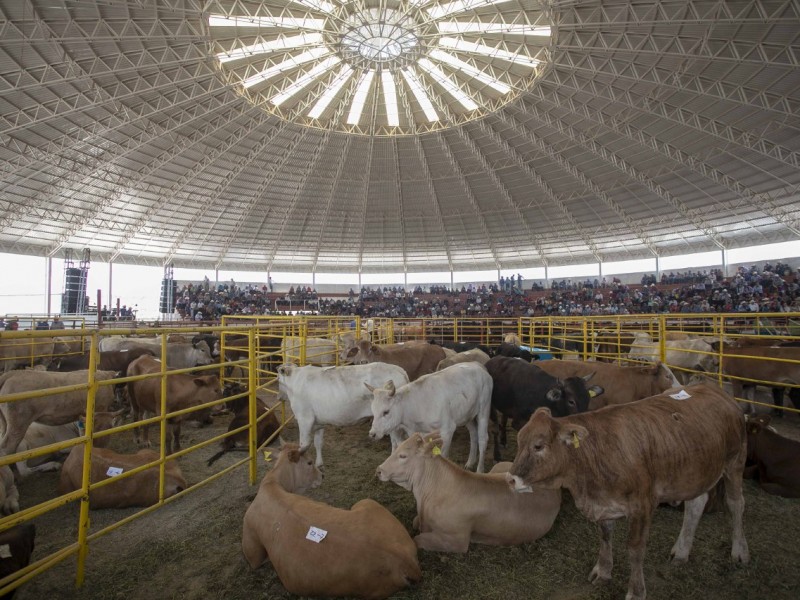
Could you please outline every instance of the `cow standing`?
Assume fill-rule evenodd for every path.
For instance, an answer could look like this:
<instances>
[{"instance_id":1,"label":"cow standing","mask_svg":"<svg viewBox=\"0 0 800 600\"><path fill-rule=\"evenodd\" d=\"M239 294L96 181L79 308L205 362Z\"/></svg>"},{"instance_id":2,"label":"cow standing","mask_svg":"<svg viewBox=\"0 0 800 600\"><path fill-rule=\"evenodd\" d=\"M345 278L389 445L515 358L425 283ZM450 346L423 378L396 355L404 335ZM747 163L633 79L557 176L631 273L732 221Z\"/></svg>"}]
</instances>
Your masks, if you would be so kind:
<instances>
[{"instance_id":1,"label":"cow standing","mask_svg":"<svg viewBox=\"0 0 800 600\"><path fill-rule=\"evenodd\" d=\"M357 365L379 362L396 365L404 369L410 381L414 381L423 375L434 372L438 364L448 356L442 347L424 342L411 342L379 346L368 341L361 340L347 352L347 361Z\"/></svg>"},{"instance_id":2,"label":"cow standing","mask_svg":"<svg viewBox=\"0 0 800 600\"><path fill-rule=\"evenodd\" d=\"M247 510L243 522L242 549L248 564L255 570L269 559L285 588L294 595L331 597L350 596L372 599L386 598L421 579L416 546L403 525L385 508L372 499L358 501L350 510L335 508L299 495L308 489L319 485L323 477L312 461L296 444L288 444L281 449L275 468L263 478L256 497Z\"/></svg>"},{"instance_id":3,"label":"cow standing","mask_svg":"<svg viewBox=\"0 0 800 600\"><path fill-rule=\"evenodd\" d=\"M643 564L650 524L658 503L685 502L683 528L670 553L676 562L686 562L692 546L694 534L708 497L708 492L722 477L725 484L726 503L733 522L732 560L743 563L749 562L749 553L743 530L743 510L742 477L747 451L744 417L735 402L717 387L697 385L630 404L613 406L589 413L554 419L548 409L539 408L519 434L517 455L508 476L509 484L520 492L535 487L568 489L580 511L590 520L598 523L601 539L599 558L589 576L594 583L610 580L612 565L612 535L614 520L624 517L629 519L628 547L631 572L626 600L641 600L646 597Z\"/></svg>"},{"instance_id":4,"label":"cow standing","mask_svg":"<svg viewBox=\"0 0 800 600\"><path fill-rule=\"evenodd\" d=\"M374 394L371 407L373 420L369 435L374 439L379 439L388 434L398 434L402 431L408 434L418 431L440 430L443 441L441 453L447 457L455 429L459 426L466 426L470 436L470 451L466 468L473 468L477 457L477 472L483 472L492 394L492 379L480 363L469 362L451 366L444 370L426 375L399 388L390 382L380 388L367 386Z\"/></svg>"},{"instance_id":5,"label":"cow standing","mask_svg":"<svg viewBox=\"0 0 800 600\"><path fill-rule=\"evenodd\" d=\"M502 356L495 356L486 363L485 367L493 380L492 401L492 409L500 413L499 431L494 434L494 461L501 461L500 445L506 446L506 428L508 419L512 419L512 426L516 429L520 429L538 407L547 406L557 417L588 411L591 395L596 396L603 393L603 389L598 386L586 387L586 382L591 378L591 374L585 377L569 377L563 380L550 375L537 366L518 359Z\"/></svg>"}]
</instances>

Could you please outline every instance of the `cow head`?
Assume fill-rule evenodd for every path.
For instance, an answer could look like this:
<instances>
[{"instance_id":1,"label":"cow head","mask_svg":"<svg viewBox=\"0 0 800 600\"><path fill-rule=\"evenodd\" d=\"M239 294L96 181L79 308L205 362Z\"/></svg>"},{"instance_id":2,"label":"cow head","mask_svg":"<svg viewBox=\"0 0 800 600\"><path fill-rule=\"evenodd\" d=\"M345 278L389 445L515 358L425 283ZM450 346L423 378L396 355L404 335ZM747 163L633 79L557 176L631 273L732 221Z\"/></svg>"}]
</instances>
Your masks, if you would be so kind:
<instances>
[{"instance_id":1,"label":"cow head","mask_svg":"<svg viewBox=\"0 0 800 600\"><path fill-rule=\"evenodd\" d=\"M287 363L277 367L278 393L278 400L283 401L290 401L289 392L292 386L293 376L299 367L292 363Z\"/></svg>"},{"instance_id":2,"label":"cow head","mask_svg":"<svg viewBox=\"0 0 800 600\"><path fill-rule=\"evenodd\" d=\"M434 450L441 447L442 440L438 432L428 434L416 433L400 444L394 452L376 469L376 476L383 482L392 481L407 490L411 490L414 473L424 465L421 461L431 459L440 454Z\"/></svg>"},{"instance_id":3,"label":"cow head","mask_svg":"<svg viewBox=\"0 0 800 600\"><path fill-rule=\"evenodd\" d=\"M540 407L518 434L517 440L518 446L516 457L506 477L508 484L517 492L531 491L531 486L556 489L564 485L570 459L569 452L581 452L580 444L589 436L588 430L581 425L553 418L549 409Z\"/></svg>"},{"instance_id":4,"label":"cow head","mask_svg":"<svg viewBox=\"0 0 800 600\"><path fill-rule=\"evenodd\" d=\"M381 351L379 346L373 344L367 340L359 340L347 353L347 362L357 365L367 364L381 360Z\"/></svg>"},{"instance_id":5,"label":"cow head","mask_svg":"<svg viewBox=\"0 0 800 600\"><path fill-rule=\"evenodd\" d=\"M194 344L193 346L196 351L193 358L196 366L201 366L210 364L212 360L211 350L208 344L205 340L201 340Z\"/></svg>"},{"instance_id":6,"label":"cow head","mask_svg":"<svg viewBox=\"0 0 800 600\"><path fill-rule=\"evenodd\" d=\"M382 439L385 435L397 428L400 424L401 420L401 415L394 398L396 391L393 381L389 380L383 387L377 388L372 386L367 383L363 384L373 393L373 399L371 404L371 408L373 415L373 420L369 435L374 440Z\"/></svg>"},{"instance_id":7,"label":"cow head","mask_svg":"<svg viewBox=\"0 0 800 600\"><path fill-rule=\"evenodd\" d=\"M192 381L195 387L194 401L196 405L203 405L218 400L222 397L222 391L219 378L216 374L214 375L202 376L194 377ZM211 418L211 411L213 407L206 407L192 413L191 420L196 420L203 424L209 424L213 422Z\"/></svg>"},{"instance_id":8,"label":"cow head","mask_svg":"<svg viewBox=\"0 0 800 600\"><path fill-rule=\"evenodd\" d=\"M545 396L551 410L557 416L565 416L587 411L592 397L598 396L605 391L601 386L586 386L595 374L591 373L583 377L570 377L563 380L557 380L557 384L548 391Z\"/></svg>"},{"instance_id":9,"label":"cow head","mask_svg":"<svg viewBox=\"0 0 800 600\"><path fill-rule=\"evenodd\" d=\"M314 461L307 453L307 448L301 448L295 443L286 443L281 446L279 456L275 466L274 471L284 489L293 493L301 494L310 489L318 487L322 483L323 475L315 465Z\"/></svg>"},{"instance_id":10,"label":"cow head","mask_svg":"<svg viewBox=\"0 0 800 600\"><path fill-rule=\"evenodd\" d=\"M771 418L769 414L760 414L753 416L746 416L747 451L747 463L753 463L757 461L756 453L757 440L763 430L770 428Z\"/></svg>"},{"instance_id":11,"label":"cow head","mask_svg":"<svg viewBox=\"0 0 800 600\"><path fill-rule=\"evenodd\" d=\"M659 361L652 366L640 367L641 371L651 376L651 395L657 395L673 387L681 385L671 370L664 364Z\"/></svg>"}]
</instances>

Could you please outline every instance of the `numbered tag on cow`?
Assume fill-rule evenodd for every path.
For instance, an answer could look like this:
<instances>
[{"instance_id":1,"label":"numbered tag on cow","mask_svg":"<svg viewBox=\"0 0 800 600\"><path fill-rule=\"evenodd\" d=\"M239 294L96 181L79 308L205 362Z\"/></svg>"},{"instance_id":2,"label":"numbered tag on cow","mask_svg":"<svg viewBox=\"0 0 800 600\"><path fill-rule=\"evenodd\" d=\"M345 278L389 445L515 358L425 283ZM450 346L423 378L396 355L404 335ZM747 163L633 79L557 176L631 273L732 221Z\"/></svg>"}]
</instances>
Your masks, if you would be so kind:
<instances>
[{"instance_id":1,"label":"numbered tag on cow","mask_svg":"<svg viewBox=\"0 0 800 600\"><path fill-rule=\"evenodd\" d=\"M327 531L311 526L305 538L316 543L320 543L327 535Z\"/></svg>"},{"instance_id":2,"label":"numbered tag on cow","mask_svg":"<svg viewBox=\"0 0 800 600\"><path fill-rule=\"evenodd\" d=\"M671 394L670 397L677 400L684 400L692 397L690 396L692 395L688 394L685 390L679 390L681 391L675 394Z\"/></svg>"},{"instance_id":3,"label":"numbered tag on cow","mask_svg":"<svg viewBox=\"0 0 800 600\"><path fill-rule=\"evenodd\" d=\"M107 471L107 476L112 477L117 476L123 473L123 468L117 467L109 467Z\"/></svg>"},{"instance_id":4,"label":"numbered tag on cow","mask_svg":"<svg viewBox=\"0 0 800 600\"><path fill-rule=\"evenodd\" d=\"M9 544L2 544L4 545L0 545L0 558L12 558L12 555Z\"/></svg>"}]
</instances>

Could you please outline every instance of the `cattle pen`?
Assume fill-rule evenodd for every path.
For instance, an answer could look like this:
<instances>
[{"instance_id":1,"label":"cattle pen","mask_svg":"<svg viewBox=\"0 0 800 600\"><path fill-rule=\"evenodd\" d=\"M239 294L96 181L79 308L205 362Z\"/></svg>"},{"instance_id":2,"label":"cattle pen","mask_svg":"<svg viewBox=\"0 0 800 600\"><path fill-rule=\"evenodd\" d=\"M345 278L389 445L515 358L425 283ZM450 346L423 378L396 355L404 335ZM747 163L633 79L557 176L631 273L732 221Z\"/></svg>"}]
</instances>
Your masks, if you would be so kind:
<instances>
[{"instance_id":1,"label":"cattle pen","mask_svg":"<svg viewBox=\"0 0 800 600\"><path fill-rule=\"evenodd\" d=\"M217 471L204 465L227 431L225 419L216 418L210 427L184 430L187 445L177 456L190 488L171 498L161 498L155 508L89 510L88 485L65 498L53 498L57 475L37 472L19 483L22 511L0 520L2 529L33 518L38 533L33 567L0 585L20 586L18 598L279 598L290 598L268 565L251 572L241 557L241 519L258 482L269 467L251 436L247 458L228 454ZM766 494L750 481L746 483L745 526L753 562L737 569L728 563L727 515L723 512L708 514L702 520L688 565L671 566L668 552L680 528L682 513L666 506L658 510L644 567L651 598L796 598L800 584L795 568L800 554L792 542L800 536L800 503ZM396 596L410 598L613 598L624 596L627 569L624 524L615 531L616 560L612 584L596 589L585 582L597 551L596 529L579 514L566 492L554 530L535 543L509 548L472 545L466 556L421 552L422 583ZM738 315L701 319L642 318L607 321L506 319L486 323L471 319L449 323L442 320L397 324L389 320L373 323L372 338L391 343L402 330L422 339L473 336L494 344L504 332L515 332L526 345L548 347L581 357L628 360L619 349L625 331L644 331L664 347L665 331L689 331L707 337L763 337L767 326L770 334L793 340L795 314L749 321ZM233 318L222 327L205 329L221 338L221 353L235 371L215 363L200 369L220 374L221 382L246 382L251 408L249 429L254 432L256 396L266 397L281 417L283 438L296 441L297 431L287 407L277 401L274 379L276 366L283 362L314 363L320 346L308 346L309 338L336 340L342 333L366 329L359 319ZM412 495L395 486L378 482L373 471L389 452L388 443L369 441L366 425L335 429L327 434L325 482L311 497L343 508L369 496L389 508L410 531L415 511ZM134 452L129 423L104 433L93 433L91 400L97 385L90 377L85 386L90 400L85 436L57 447L108 437L119 452ZM177 330L161 328L154 330L76 331L93 350L106 334L158 335L163 345ZM597 331L614 332L619 343L617 356L592 356ZM800 440L799 415L786 406L787 417L777 424L783 434ZM148 422L161 424L159 470L165 462L166 417L166 407ZM458 430L451 457L463 464L468 448L466 432ZM49 332L15 332L14 337L33 339L48 338ZM720 365L731 352L721 345L716 351ZM4 465L35 454L30 451L2 461ZM504 458L513 459L514 435ZM712 378L721 382L725 377L721 366ZM284 342L293 338L301 342L295 345Z\"/></svg>"}]
</instances>

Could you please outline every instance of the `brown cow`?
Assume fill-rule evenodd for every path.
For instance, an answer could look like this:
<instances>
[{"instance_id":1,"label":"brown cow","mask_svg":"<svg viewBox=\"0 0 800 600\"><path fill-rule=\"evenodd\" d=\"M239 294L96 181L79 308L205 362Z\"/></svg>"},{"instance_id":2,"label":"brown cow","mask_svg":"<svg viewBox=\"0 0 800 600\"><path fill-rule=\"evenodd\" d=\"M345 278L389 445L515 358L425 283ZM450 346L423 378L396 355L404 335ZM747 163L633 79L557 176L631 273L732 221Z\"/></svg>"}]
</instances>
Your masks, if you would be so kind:
<instances>
[{"instance_id":1,"label":"brown cow","mask_svg":"<svg viewBox=\"0 0 800 600\"><path fill-rule=\"evenodd\" d=\"M562 493L555 490L539 490L531 494L514 494L508 487L504 474L512 463L498 463L490 474L471 473L432 451L441 446L441 439L437 434L424 436L416 432L401 444L377 469L377 476L382 482L391 481L413 492L418 510L413 525L421 532L413 539L419 549L467 553L470 542L504 546L531 542L545 535L551 528L559 511Z\"/></svg>"},{"instance_id":2,"label":"brown cow","mask_svg":"<svg viewBox=\"0 0 800 600\"><path fill-rule=\"evenodd\" d=\"M275 468L263 478L255 499L246 512L243 524L242 548L247 561L252 568L257 568L267 560L271 561L282 583L290 593L305 596L339 597L344 596L373 599L385 598L407 587L421 578L416 546L403 525L387 510L372 499L360 500L350 510L338 509L297 494L322 483L322 475L314 465L314 460L295 444L282 446Z\"/></svg>"},{"instance_id":3,"label":"brown cow","mask_svg":"<svg viewBox=\"0 0 800 600\"><path fill-rule=\"evenodd\" d=\"M738 398L754 400L756 383L744 381L740 378L779 383L800 385L800 348L794 347L777 347L747 346L745 347L728 347L724 352L721 360L723 373L731 377L733 395ZM777 407L779 398L782 407L783 393L781 388L781 393L775 397ZM752 412L752 405L748 402L746 406L746 412Z\"/></svg>"},{"instance_id":4,"label":"brown cow","mask_svg":"<svg viewBox=\"0 0 800 600\"><path fill-rule=\"evenodd\" d=\"M62 425L77 421L80 415L86 414L87 390L76 390L16 401L0 403L0 421L5 421L6 433L0 445L0 453L5 455L14 453L25 435L31 423L35 421L47 425ZM0 375L0 396L35 391L44 391L50 388L87 383L89 374L86 370L64 373L41 371L16 371ZM107 411L114 398L114 388L110 385L101 385L96 392L95 407L97 411ZM96 371L96 381L104 381L117 377L114 371Z\"/></svg>"},{"instance_id":5,"label":"brown cow","mask_svg":"<svg viewBox=\"0 0 800 600\"><path fill-rule=\"evenodd\" d=\"M159 486L159 467L156 465L130 476L122 477L118 481L90 491L89 496L90 508L122 508L136 506L150 506L158 502ZM143 449L134 454L120 454L109 449L92 447L90 483L96 483L122 474L137 467L159 460L159 453L153 450ZM82 488L82 480L84 449L83 445L78 445L72 449L62 468L58 488L60 495ZM168 460L165 464L164 498L170 497L185 489L187 485L176 460Z\"/></svg>"},{"instance_id":6,"label":"brown cow","mask_svg":"<svg viewBox=\"0 0 800 600\"><path fill-rule=\"evenodd\" d=\"M257 434L256 446L260 447L281 427L277 417L275 409L269 413L269 408L260 400L256 398ZM234 413L234 417L229 424L228 432L241 428L249 423L249 400L247 395L227 402L229 409ZM222 449L207 461L207 466L210 466L226 453L238 449L247 449L249 442L249 430L244 430L223 439L221 443ZM247 391L245 387L240 384L235 383L225 387L225 397L241 394Z\"/></svg>"},{"instance_id":7,"label":"brown cow","mask_svg":"<svg viewBox=\"0 0 800 600\"><path fill-rule=\"evenodd\" d=\"M612 564L612 535L614 520L624 517L629 519L628 547L631 573L626 599L643 600L646 594L643 565L650 525L659 502L685 502L683 528L670 553L676 562L686 562L692 546L694 534L708 497L708 492L722 476L725 483L726 501L733 523L732 560L747 563L749 554L743 530L742 474L747 453L744 417L735 402L719 388L699 385L685 388L679 394L674 390L639 402L607 407L597 411L553 419L548 409L539 408L518 435L518 452L508 476L509 483L518 491L526 491L531 486L569 490L578 508L587 518L598 523L601 539L599 558L588 578L595 583L610 580Z\"/></svg>"},{"instance_id":8,"label":"brown cow","mask_svg":"<svg viewBox=\"0 0 800 600\"><path fill-rule=\"evenodd\" d=\"M442 347L425 343L404 343L385 345L377 345L365 340L360 340L348 353L348 361L355 365L377 362L382 362L399 366L405 370L409 377L409 381L413 381L426 374L434 372L440 361L447 357Z\"/></svg>"},{"instance_id":9,"label":"brown cow","mask_svg":"<svg viewBox=\"0 0 800 600\"><path fill-rule=\"evenodd\" d=\"M603 394L592 397L589 404L589 410L595 410L607 405L627 403L658 394L674 386L680 385L668 367L660 363L650 366L635 367L631 366L619 366L610 363L556 360L538 361L537 366L549 374L562 380L572 377L585 377L593 374L592 383L604 388Z\"/></svg>"},{"instance_id":10,"label":"brown cow","mask_svg":"<svg viewBox=\"0 0 800 600\"><path fill-rule=\"evenodd\" d=\"M8 465L3 465L0 469L0 508L5 515L11 514L19 511L19 493L15 481L13 473Z\"/></svg>"},{"instance_id":11,"label":"brown cow","mask_svg":"<svg viewBox=\"0 0 800 600\"><path fill-rule=\"evenodd\" d=\"M131 362L140 356L145 355L155 356L155 352L147 348L135 348L128 350L114 350L99 352L98 369L105 370L111 370L124 373ZM66 356L58 359L54 361L55 369L51 366L51 370L66 372L89 368L90 353L88 351L81 354Z\"/></svg>"},{"instance_id":12,"label":"brown cow","mask_svg":"<svg viewBox=\"0 0 800 600\"><path fill-rule=\"evenodd\" d=\"M747 423L747 433L748 465L745 469L745 477L757 479L762 489L771 494L792 498L800 498L800 442L781 436L769 427L770 415L761 414L750 418Z\"/></svg>"},{"instance_id":13,"label":"brown cow","mask_svg":"<svg viewBox=\"0 0 800 600\"><path fill-rule=\"evenodd\" d=\"M166 409L167 413L198 406L220 399L222 394L218 375L196 376L185 374L168 374L167 379L167 392ZM159 377L150 377L146 379L128 383L128 392L135 421L141 420L144 412L161 414L161 382ZM210 419L211 408L205 408L200 410L170 418L167 439L167 454L180 450L180 437L181 423L185 420L195 420L206 421ZM161 372L161 362L148 355L143 355L130 364L127 373L128 377L146 374L156 374ZM149 425L144 425L144 441L149 447ZM140 443L140 428L135 428L135 443Z\"/></svg>"},{"instance_id":14,"label":"brown cow","mask_svg":"<svg viewBox=\"0 0 800 600\"><path fill-rule=\"evenodd\" d=\"M637 340L636 334L646 332L637 332L623 331L619 332L609 331L598 331L595 336L594 341L594 349L598 361L605 362L613 362L619 357L623 357L628 355L635 340ZM643 335L640 339L645 339Z\"/></svg>"}]
</instances>

